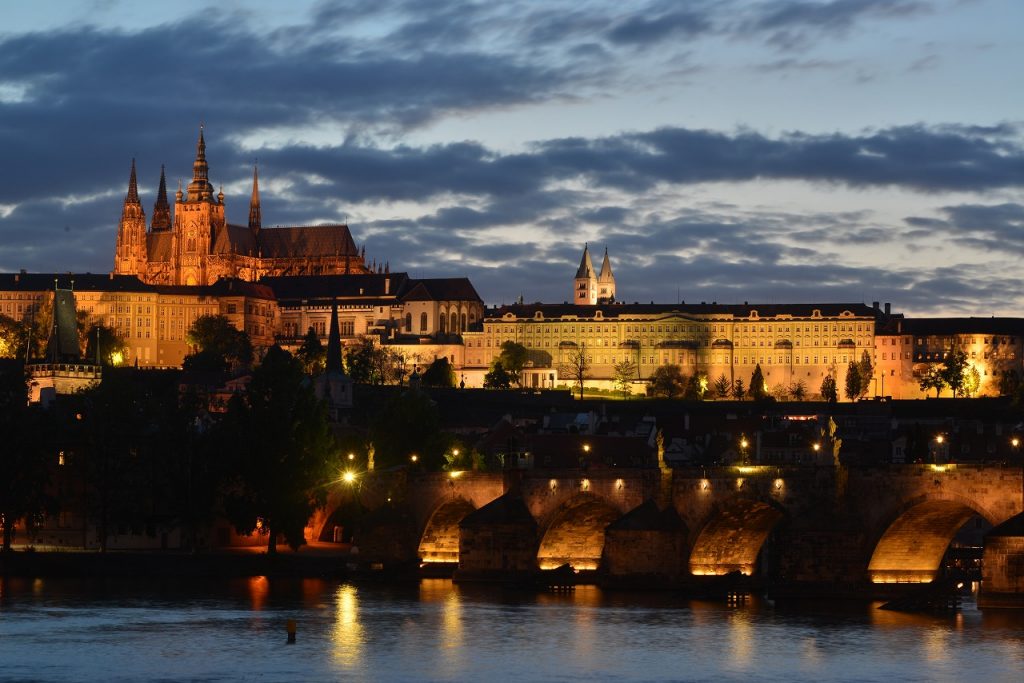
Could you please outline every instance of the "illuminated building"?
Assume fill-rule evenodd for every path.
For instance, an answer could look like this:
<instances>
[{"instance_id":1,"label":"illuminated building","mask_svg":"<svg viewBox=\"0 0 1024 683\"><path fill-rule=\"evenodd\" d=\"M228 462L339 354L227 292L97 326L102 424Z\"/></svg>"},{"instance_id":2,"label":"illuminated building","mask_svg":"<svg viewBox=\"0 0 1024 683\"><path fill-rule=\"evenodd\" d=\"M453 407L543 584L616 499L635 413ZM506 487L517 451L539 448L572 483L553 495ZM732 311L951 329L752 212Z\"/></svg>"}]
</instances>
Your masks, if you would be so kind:
<instances>
[{"instance_id":1,"label":"illuminated building","mask_svg":"<svg viewBox=\"0 0 1024 683\"><path fill-rule=\"evenodd\" d=\"M263 228L258 174L254 171L247 226L227 222L224 191L216 193L210 181L204 136L200 129L192 180L184 192L179 185L173 206L173 215L167 197L165 174L162 169L151 225L147 231L145 214L139 196L134 160L118 230L113 273L120 275L134 275L147 284L196 286L213 284L220 278L234 278L255 281L264 276L366 273L365 254L358 250L347 225L330 225Z\"/></svg>"}]
</instances>

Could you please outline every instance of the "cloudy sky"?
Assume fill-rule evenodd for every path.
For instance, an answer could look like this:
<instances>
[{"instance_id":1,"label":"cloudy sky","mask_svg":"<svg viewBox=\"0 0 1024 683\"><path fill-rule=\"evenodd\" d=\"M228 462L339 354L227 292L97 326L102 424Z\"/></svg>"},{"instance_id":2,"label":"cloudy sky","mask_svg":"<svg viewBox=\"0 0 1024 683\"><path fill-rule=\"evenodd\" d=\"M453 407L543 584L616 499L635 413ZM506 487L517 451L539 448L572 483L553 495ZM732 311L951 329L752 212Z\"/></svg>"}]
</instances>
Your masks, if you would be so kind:
<instances>
[{"instance_id":1,"label":"cloudy sky","mask_svg":"<svg viewBox=\"0 0 1024 683\"><path fill-rule=\"evenodd\" d=\"M469 275L487 303L567 300L583 244L611 253L621 298L630 301L888 301L907 314L1024 315L1024 3L1019 0L503 0L246 1L140 3L133 0L5 2L0 44L0 270L107 272L111 267L116 230L131 160L137 158L141 193L149 216L162 163L172 187L190 177L198 124L205 122L211 180L225 189L229 221L245 223L253 160L259 159L265 226L347 221L368 255L417 276Z\"/></svg>"}]
</instances>

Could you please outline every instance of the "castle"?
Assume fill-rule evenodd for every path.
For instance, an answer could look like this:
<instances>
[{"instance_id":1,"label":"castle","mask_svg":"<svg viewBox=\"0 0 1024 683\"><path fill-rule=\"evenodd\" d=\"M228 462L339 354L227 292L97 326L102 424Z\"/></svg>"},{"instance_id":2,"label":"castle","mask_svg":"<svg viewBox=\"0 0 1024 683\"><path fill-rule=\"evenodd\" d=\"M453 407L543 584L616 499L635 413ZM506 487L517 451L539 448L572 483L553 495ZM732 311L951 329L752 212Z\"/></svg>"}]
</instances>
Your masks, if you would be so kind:
<instances>
[{"instance_id":1,"label":"castle","mask_svg":"<svg viewBox=\"0 0 1024 683\"><path fill-rule=\"evenodd\" d=\"M357 274L372 272L365 264L365 253L358 250L347 225L333 225L263 228L257 172L255 168L247 226L226 222L224 191L216 193L210 181L204 136L200 128L192 179L184 193L179 185L172 212L168 202L165 175L162 169L151 222L147 231L145 212L139 199L134 159L118 232L113 272L117 275L134 275L148 285L210 285L223 278L236 278L252 282L266 276Z\"/></svg>"}]
</instances>

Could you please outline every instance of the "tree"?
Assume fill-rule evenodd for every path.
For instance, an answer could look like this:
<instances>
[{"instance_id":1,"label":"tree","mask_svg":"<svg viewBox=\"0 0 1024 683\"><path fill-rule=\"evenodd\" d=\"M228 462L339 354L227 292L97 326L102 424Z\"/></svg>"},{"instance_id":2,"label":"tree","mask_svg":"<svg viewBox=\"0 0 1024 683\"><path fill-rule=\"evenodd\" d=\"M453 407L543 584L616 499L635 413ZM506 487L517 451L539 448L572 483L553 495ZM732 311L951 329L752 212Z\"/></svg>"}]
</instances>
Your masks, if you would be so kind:
<instances>
[{"instance_id":1,"label":"tree","mask_svg":"<svg viewBox=\"0 0 1024 683\"><path fill-rule=\"evenodd\" d=\"M1018 390L1021 385L1020 376L1016 370L1004 370L999 377L998 391L1000 396L1015 396Z\"/></svg>"},{"instance_id":2,"label":"tree","mask_svg":"<svg viewBox=\"0 0 1024 683\"><path fill-rule=\"evenodd\" d=\"M806 385L803 380L798 380L789 386L789 393L795 401L800 401L805 400L807 393Z\"/></svg>"},{"instance_id":3,"label":"tree","mask_svg":"<svg viewBox=\"0 0 1024 683\"><path fill-rule=\"evenodd\" d=\"M485 374L483 384L484 388L491 389L507 389L511 388L512 379L500 361L496 359L493 363L489 372Z\"/></svg>"},{"instance_id":4,"label":"tree","mask_svg":"<svg viewBox=\"0 0 1024 683\"><path fill-rule=\"evenodd\" d=\"M578 387L580 400L583 398L585 381L589 376L591 365L590 361L587 355L585 346L581 346L569 353L568 357L561 365L559 369L559 373L571 379L574 387Z\"/></svg>"},{"instance_id":5,"label":"tree","mask_svg":"<svg viewBox=\"0 0 1024 683\"><path fill-rule=\"evenodd\" d=\"M93 324L88 329L86 336L86 347L84 358L87 362L96 362L97 356L97 341L99 346L99 363L104 366L115 366L122 365L128 362L129 349L127 343L112 329L101 324Z\"/></svg>"},{"instance_id":6,"label":"tree","mask_svg":"<svg viewBox=\"0 0 1024 683\"><path fill-rule=\"evenodd\" d=\"M734 384L732 388L732 397L736 400L742 400L746 394L745 386L742 379L737 379Z\"/></svg>"},{"instance_id":7,"label":"tree","mask_svg":"<svg viewBox=\"0 0 1024 683\"><path fill-rule=\"evenodd\" d=\"M447 357L443 356L434 360L428 368L423 373L421 377L421 382L423 386L430 387L455 388L456 384L456 375Z\"/></svg>"},{"instance_id":8,"label":"tree","mask_svg":"<svg viewBox=\"0 0 1024 683\"><path fill-rule=\"evenodd\" d=\"M3 552L10 552L15 523L20 519L28 520L45 510L48 502L45 491L49 478L44 435L50 432L46 425L47 416L40 406L27 406L27 389L23 364L19 362L5 362L0 368L0 432L4 444L0 451L0 516L3 528Z\"/></svg>"},{"instance_id":9,"label":"tree","mask_svg":"<svg viewBox=\"0 0 1024 683\"><path fill-rule=\"evenodd\" d=\"M686 381L679 365L671 364L666 364L657 368L648 379L648 389L654 397L675 398L683 393Z\"/></svg>"},{"instance_id":10,"label":"tree","mask_svg":"<svg viewBox=\"0 0 1024 683\"><path fill-rule=\"evenodd\" d=\"M834 375L830 371L823 379L819 390L822 398L829 403L836 403L838 400L838 389L836 380Z\"/></svg>"},{"instance_id":11,"label":"tree","mask_svg":"<svg viewBox=\"0 0 1024 683\"><path fill-rule=\"evenodd\" d=\"M440 470L445 462L444 455L455 447L452 442L440 429L440 419L436 404L423 392L403 392L387 401L383 408L375 413L370 424L370 437L375 450L375 468L385 468L410 464L411 455L417 455L417 464L431 470Z\"/></svg>"},{"instance_id":12,"label":"tree","mask_svg":"<svg viewBox=\"0 0 1024 683\"><path fill-rule=\"evenodd\" d=\"M762 370L758 362L753 371L748 392L752 399L757 400L762 400L766 398L768 394Z\"/></svg>"},{"instance_id":13,"label":"tree","mask_svg":"<svg viewBox=\"0 0 1024 683\"><path fill-rule=\"evenodd\" d=\"M715 382L714 385L715 392L718 398L723 399L729 398L732 392L732 384L724 373L724 371Z\"/></svg>"},{"instance_id":14,"label":"tree","mask_svg":"<svg viewBox=\"0 0 1024 683\"><path fill-rule=\"evenodd\" d=\"M920 389L926 392L930 389L935 389L936 393L936 398L938 398L941 392L947 385L942 369L938 366L930 366L918 375Z\"/></svg>"},{"instance_id":15,"label":"tree","mask_svg":"<svg viewBox=\"0 0 1024 683\"><path fill-rule=\"evenodd\" d=\"M186 336L186 341L201 352L207 352L221 357L233 367L248 366L253 360L253 349L248 334L233 327L227 318L221 315L205 315L197 318L190 328Z\"/></svg>"},{"instance_id":16,"label":"tree","mask_svg":"<svg viewBox=\"0 0 1024 683\"><path fill-rule=\"evenodd\" d=\"M526 347L509 339L501 343L501 350L498 358L505 369L512 377L513 381L517 386L521 385L521 373L528 360L528 351Z\"/></svg>"},{"instance_id":17,"label":"tree","mask_svg":"<svg viewBox=\"0 0 1024 683\"><path fill-rule=\"evenodd\" d=\"M296 549L304 543L304 528L312 512L325 502L328 482L335 477L340 464L334 461L335 446L328 428L326 408L314 395L312 386L306 379L300 362L278 346L273 346L253 373L251 382L245 392L232 397L223 423L227 439L222 442L230 448L232 483L226 503L227 513L240 533L251 533L256 527L258 517L269 532L268 553L276 553L277 534L282 534L291 548Z\"/></svg>"},{"instance_id":18,"label":"tree","mask_svg":"<svg viewBox=\"0 0 1024 683\"><path fill-rule=\"evenodd\" d=\"M707 391L708 383L707 376L696 372L686 380L683 397L688 400L695 400L699 401L704 400Z\"/></svg>"},{"instance_id":19,"label":"tree","mask_svg":"<svg viewBox=\"0 0 1024 683\"><path fill-rule=\"evenodd\" d=\"M346 351L345 362L349 375L355 383L379 385L384 384L399 383L403 380L406 373L406 360L404 356L390 349L385 348L377 344L369 337L362 337L355 345L348 347Z\"/></svg>"},{"instance_id":20,"label":"tree","mask_svg":"<svg viewBox=\"0 0 1024 683\"><path fill-rule=\"evenodd\" d=\"M637 365L630 358L625 358L624 360L614 365L613 370L616 390L620 391L624 397L631 394L633 380L637 378Z\"/></svg>"},{"instance_id":21,"label":"tree","mask_svg":"<svg viewBox=\"0 0 1024 683\"><path fill-rule=\"evenodd\" d=\"M5 359L19 358L24 359L24 355L26 339L26 326L7 316L0 314L0 358Z\"/></svg>"},{"instance_id":22,"label":"tree","mask_svg":"<svg viewBox=\"0 0 1024 683\"><path fill-rule=\"evenodd\" d=\"M981 376L978 370L974 365L970 365L965 372L964 377L964 381L962 389L963 394L969 398L975 395L979 391L981 380Z\"/></svg>"},{"instance_id":23,"label":"tree","mask_svg":"<svg viewBox=\"0 0 1024 683\"><path fill-rule=\"evenodd\" d=\"M866 349L862 353L861 358L857 366L859 382L860 383L858 396L862 397L868 393L872 387L874 373L874 369L870 353Z\"/></svg>"},{"instance_id":24,"label":"tree","mask_svg":"<svg viewBox=\"0 0 1024 683\"><path fill-rule=\"evenodd\" d=\"M939 372L946 385L948 385L952 391L954 399L959 396L964 386L965 376L968 366L967 354L958 344L954 344L946 356L943 367Z\"/></svg>"},{"instance_id":25,"label":"tree","mask_svg":"<svg viewBox=\"0 0 1024 683\"><path fill-rule=\"evenodd\" d=\"M850 361L846 377L844 394L847 399L852 401L861 395L861 386L862 386L858 364L854 361Z\"/></svg>"},{"instance_id":26,"label":"tree","mask_svg":"<svg viewBox=\"0 0 1024 683\"><path fill-rule=\"evenodd\" d=\"M302 365L305 374L312 376L321 374L326 369L326 351L313 327L309 327L302 344L295 355Z\"/></svg>"}]
</instances>

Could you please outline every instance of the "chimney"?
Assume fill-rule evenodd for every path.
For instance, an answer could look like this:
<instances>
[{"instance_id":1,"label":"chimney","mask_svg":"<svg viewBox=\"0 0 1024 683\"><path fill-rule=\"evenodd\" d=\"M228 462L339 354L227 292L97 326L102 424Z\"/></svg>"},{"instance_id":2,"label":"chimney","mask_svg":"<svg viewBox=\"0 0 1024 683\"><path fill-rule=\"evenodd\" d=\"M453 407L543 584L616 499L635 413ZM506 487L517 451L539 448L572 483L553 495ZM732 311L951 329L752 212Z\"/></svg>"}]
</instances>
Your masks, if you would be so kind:
<instances>
[{"instance_id":1,"label":"chimney","mask_svg":"<svg viewBox=\"0 0 1024 683\"><path fill-rule=\"evenodd\" d=\"M876 310L880 309L879 308L880 303L878 301L874 301L873 303L872 301L872 308Z\"/></svg>"},{"instance_id":2,"label":"chimney","mask_svg":"<svg viewBox=\"0 0 1024 683\"><path fill-rule=\"evenodd\" d=\"M890 315L891 311L891 304L887 301L884 305L884 311L886 316Z\"/></svg>"}]
</instances>

